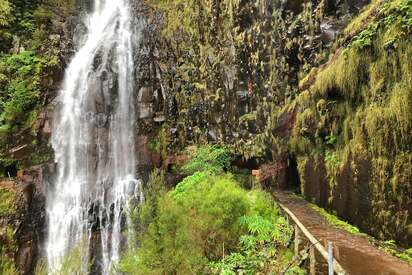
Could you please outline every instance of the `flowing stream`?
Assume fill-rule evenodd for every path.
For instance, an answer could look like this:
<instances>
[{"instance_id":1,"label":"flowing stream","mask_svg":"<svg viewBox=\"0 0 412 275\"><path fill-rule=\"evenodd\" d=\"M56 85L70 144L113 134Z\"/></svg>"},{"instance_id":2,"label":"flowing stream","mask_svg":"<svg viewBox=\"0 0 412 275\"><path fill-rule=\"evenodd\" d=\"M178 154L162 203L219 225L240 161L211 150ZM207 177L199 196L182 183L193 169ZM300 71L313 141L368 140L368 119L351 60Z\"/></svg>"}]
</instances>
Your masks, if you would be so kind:
<instances>
[{"instance_id":1,"label":"flowing stream","mask_svg":"<svg viewBox=\"0 0 412 275\"><path fill-rule=\"evenodd\" d=\"M81 38L81 45L67 68L63 85L59 95L53 130L52 140L57 166L56 178L47 191L47 218L48 230L46 246L49 274L59 274L59 270L67 257L77 251L81 256L81 274L88 274L92 260L98 267L98 273L109 274L111 268L119 260L120 252L127 234L127 226L129 219L125 212L129 201L134 196L140 197L140 181L136 179L134 137L135 110L134 105L134 52L140 38L138 30L132 19L129 0L94 0L92 10L85 18L85 31Z\"/></svg>"}]
</instances>

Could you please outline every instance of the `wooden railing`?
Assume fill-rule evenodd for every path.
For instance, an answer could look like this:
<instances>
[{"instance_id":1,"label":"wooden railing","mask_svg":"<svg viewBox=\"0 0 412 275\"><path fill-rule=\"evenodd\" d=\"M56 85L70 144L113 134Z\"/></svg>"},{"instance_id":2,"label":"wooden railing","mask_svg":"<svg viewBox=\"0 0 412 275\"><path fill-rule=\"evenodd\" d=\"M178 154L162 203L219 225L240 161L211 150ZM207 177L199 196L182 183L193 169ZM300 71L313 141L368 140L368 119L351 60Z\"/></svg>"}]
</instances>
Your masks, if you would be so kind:
<instances>
[{"instance_id":1,"label":"wooden railing","mask_svg":"<svg viewBox=\"0 0 412 275\"><path fill-rule=\"evenodd\" d=\"M281 208L293 222L295 225L295 238L294 242L295 246L295 256L299 256L301 237L301 233L311 244L309 250L310 267L309 267L311 275L316 275L316 269L315 248L323 258L327 261L328 265L328 274L331 275L336 274L340 275L347 274L338 261L334 258L333 253L333 243L328 241L328 250L318 241L290 210L280 203L279 204Z\"/></svg>"}]
</instances>

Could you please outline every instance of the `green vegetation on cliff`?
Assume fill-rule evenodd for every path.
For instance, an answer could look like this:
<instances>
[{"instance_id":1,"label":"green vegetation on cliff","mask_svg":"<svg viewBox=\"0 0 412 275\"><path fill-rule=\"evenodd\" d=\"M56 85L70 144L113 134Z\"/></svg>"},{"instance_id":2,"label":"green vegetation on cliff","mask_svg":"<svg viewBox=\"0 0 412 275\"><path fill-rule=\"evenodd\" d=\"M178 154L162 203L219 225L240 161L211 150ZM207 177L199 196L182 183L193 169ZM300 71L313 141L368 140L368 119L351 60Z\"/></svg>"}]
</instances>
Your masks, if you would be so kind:
<instances>
[{"instance_id":1,"label":"green vegetation on cliff","mask_svg":"<svg viewBox=\"0 0 412 275\"><path fill-rule=\"evenodd\" d=\"M175 0L171 1L156 0L148 2L156 9L163 12L165 19L164 27L160 34L165 50L161 53L159 62L165 69L161 79L178 111L167 125L177 130L177 137L169 139L173 148L183 148L191 144L200 144L208 141L221 142L229 146L231 150L248 158L265 156L265 148L260 144L265 142L267 134L262 132L267 123L272 124L272 114L278 104L283 104L295 95L299 68L309 69L309 64L318 64L323 57L319 55L309 57L303 54L304 49L308 47L320 48L320 41L313 36L323 17L324 6L316 7L309 2L301 5L283 4L279 1L243 1L235 0L216 1L212 0L190 1ZM309 40L303 36L301 32L314 37ZM298 57L291 53L299 53Z\"/></svg>"},{"instance_id":2,"label":"green vegetation on cliff","mask_svg":"<svg viewBox=\"0 0 412 275\"><path fill-rule=\"evenodd\" d=\"M16 192L12 187L6 186L0 186L0 273L7 275L13 275L17 274L17 270L15 266L14 259L14 254L17 248L16 243L14 236L14 229L11 223L9 225L10 217L15 214L17 201L17 196Z\"/></svg>"},{"instance_id":3,"label":"green vegetation on cliff","mask_svg":"<svg viewBox=\"0 0 412 275\"><path fill-rule=\"evenodd\" d=\"M411 36L412 0L373 0L354 18L357 8L331 3L334 1L308 1L302 5L292 1L215 1L211 0L189 1L168 1L156 0L149 3L164 14L165 23L160 35L165 47L159 59L162 68L167 68L162 80L177 110L161 130L169 144L162 147L179 150L188 145L210 142L221 144L245 159L287 168L275 175L272 183L282 185L282 174L297 169L295 179L305 197L323 207L336 211L338 216L381 239L394 239L406 245L412 243L410 205L412 160L411 151L412 114ZM168 130L173 127L176 138ZM366 1L354 1L361 5Z\"/></svg>"},{"instance_id":4,"label":"green vegetation on cliff","mask_svg":"<svg viewBox=\"0 0 412 275\"><path fill-rule=\"evenodd\" d=\"M0 216L9 215L9 214L13 214L15 210L15 204L16 196L15 191L10 188L0 187Z\"/></svg>"},{"instance_id":5,"label":"green vegetation on cliff","mask_svg":"<svg viewBox=\"0 0 412 275\"><path fill-rule=\"evenodd\" d=\"M24 145L29 146L38 142L37 137L38 126L36 122L39 114L50 101L53 96L61 76L64 53L67 49L60 49L65 42L62 38L61 33L63 22L70 14L74 7L74 0L67 1L55 0L32 0L28 1L14 0L0 0L0 157L0 177L2 176L4 168L14 162L14 156L10 155L10 149ZM33 148L32 152L23 157L25 164L30 165L31 154L43 155Z\"/></svg>"},{"instance_id":6,"label":"green vegetation on cliff","mask_svg":"<svg viewBox=\"0 0 412 275\"><path fill-rule=\"evenodd\" d=\"M409 211L403 205L410 203L411 178L412 110L412 63L411 30L412 0L388 1L377 8L378 12L366 27L357 34L347 46L343 46L341 51L332 58L327 66L316 73L316 80L309 90L301 93L296 101L301 111L297 116L289 147L292 152L299 156L301 178L307 177L310 162L305 160L324 155L324 160L319 164L325 167L329 184L328 202L322 205L337 209L337 214L355 222L351 209L363 207L363 211L372 211L357 224L380 238L395 238L408 243L407 227L412 221ZM315 195L308 186L303 186L304 194L309 198ZM355 194L348 194L348 186L366 196L362 198ZM343 208L342 204L353 203Z\"/></svg>"}]
</instances>

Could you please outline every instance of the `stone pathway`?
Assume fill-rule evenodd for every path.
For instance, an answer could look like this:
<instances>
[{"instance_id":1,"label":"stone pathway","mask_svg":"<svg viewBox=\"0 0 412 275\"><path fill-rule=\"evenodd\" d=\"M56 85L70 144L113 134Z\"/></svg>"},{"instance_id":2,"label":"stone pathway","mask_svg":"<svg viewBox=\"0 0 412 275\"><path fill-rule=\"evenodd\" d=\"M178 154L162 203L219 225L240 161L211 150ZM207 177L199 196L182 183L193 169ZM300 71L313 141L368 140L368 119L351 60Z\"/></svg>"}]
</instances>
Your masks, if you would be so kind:
<instances>
[{"instance_id":1,"label":"stone pathway","mask_svg":"<svg viewBox=\"0 0 412 275\"><path fill-rule=\"evenodd\" d=\"M368 237L361 235L353 235L341 229L328 225L326 221L321 215L311 208L309 204L303 199L296 196L291 193L283 191L276 191L272 193L276 199L291 211L310 232L319 241L323 244L328 241L332 241L336 247L337 252L336 258L349 275L412 275L412 266L384 252L369 242ZM323 272L318 272L315 274L320 274Z\"/></svg>"}]
</instances>

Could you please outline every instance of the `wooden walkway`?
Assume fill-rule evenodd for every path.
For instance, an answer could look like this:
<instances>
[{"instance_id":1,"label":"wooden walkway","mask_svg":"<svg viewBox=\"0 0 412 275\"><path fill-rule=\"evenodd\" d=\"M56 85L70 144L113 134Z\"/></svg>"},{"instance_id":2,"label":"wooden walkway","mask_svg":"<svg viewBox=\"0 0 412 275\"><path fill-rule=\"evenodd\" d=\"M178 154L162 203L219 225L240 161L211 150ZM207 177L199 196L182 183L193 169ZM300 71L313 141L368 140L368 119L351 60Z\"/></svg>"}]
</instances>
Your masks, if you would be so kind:
<instances>
[{"instance_id":1,"label":"wooden walkway","mask_svg":"<svg viewBox=\"0 0 412 275\"><path fill-rule=\"evenodd\" d=\"M316 247L318 254L324 254L327 250L328 243L333 241L334 254L335 258L334 267L335 274L363 275L412 275L412 266L384 252L369 242L366 236L351 234L341 229L336 228L327 224L326 220L314 210L310 206L306 201L287 192L281 191L275 191L273 194L275 198L280 204L292 222L298 225L294 219L295 219L309 232L303 232L299 225L298 228L299 239L307 238L308 233L316 239L308 241L313 244L315 242L322 247ZM317 266L313 267L313 263L311 263L312 274L328 274L327 266L325 258L327 254L317 258L323 258L323 265L317 260ZM313 248L309 254L314 253ZM324 251L319 253L322 249Z\"/></svg>"}]
</instances>

